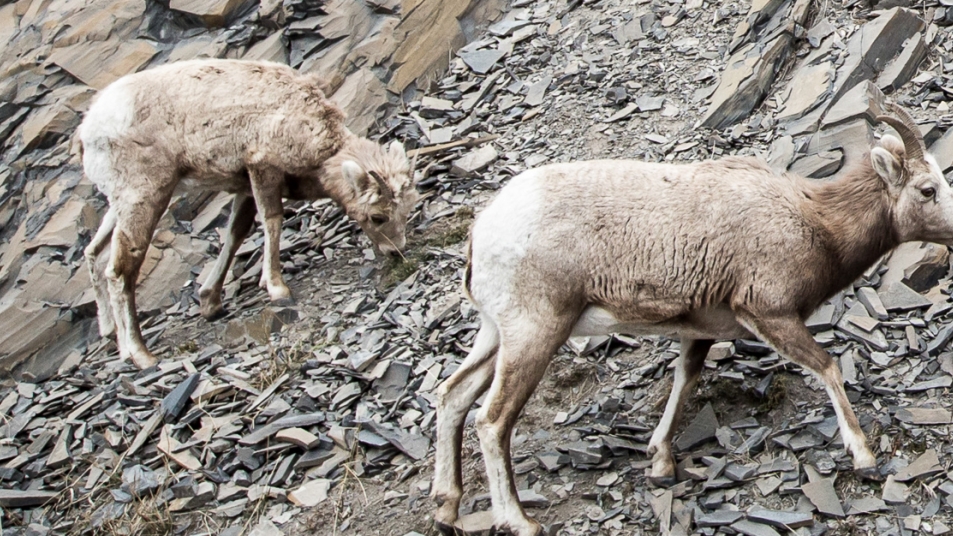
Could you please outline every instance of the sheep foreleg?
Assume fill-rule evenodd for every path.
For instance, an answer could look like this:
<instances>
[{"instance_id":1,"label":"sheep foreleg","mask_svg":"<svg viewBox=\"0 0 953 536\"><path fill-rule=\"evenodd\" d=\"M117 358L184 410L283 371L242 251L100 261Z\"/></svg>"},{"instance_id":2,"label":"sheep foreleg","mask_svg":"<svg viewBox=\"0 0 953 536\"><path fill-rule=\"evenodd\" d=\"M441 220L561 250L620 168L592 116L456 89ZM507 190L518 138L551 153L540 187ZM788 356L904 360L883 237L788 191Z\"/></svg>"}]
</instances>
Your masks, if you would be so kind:
<instances>
[{"instance_id":1,"label":"sheep foreleg","mask_svg":"<svg viewBox=\"0 0 953 536\"><path fill-rule=\"evenodd\" d=\"M224 311L222 304L222 291L228 270L231 265L235 255L253 225L256 210L254 198L243 194L236 194L233 199L231 211L226 233L220 253L211 272L199 291L201 315L208 320L212 320L222 315Z\"/></svg>"},{"instance_id":2,"label":"sheep foreleg","mask_svg":"<svg viewBox=\"0 0 953 536\"><path fill-rule=\"evenodd\" d=\"M249 170L253 194L257 208L263 222L264 234L264 255L260 285L267 290L272 302L278 304L289 304L293 302L290 290L284 282L281 274L280 257L280 236L283 218L283 208L281 196L282 174L272 170L267 171Z\"/></svg>"},{"instance_id":3,"label":"sheep foreleg","mask_svg":"<svg viewBox=\"0 0 953 536\"><path fill-rule=\"evenodd\" d=\"M854 472L865 479L882 480L877 467L876 458L868 448L866 439L844 390L842 376L838 366L827 352L818 346L800 318L796 316L757 316L749 314L741 314L738 319L750 330L786 358L810 370L823 382L834 407L844 445L854 458Z\"/></svg>"},{"instance_id":4,"label":"sheep foreleg","mask_svg":"<svg viewBox=\"0 0 953 536\"><path fill-rule=\"evenodd\" d=\"M701 373L707 353L714 341L710 340L695 340L682 338L680 355L676 358L674 379L671 392L662 417L652 436L648 445L648 454L654 454L652 471L648 480L655 485L667 487L675 484L675 462L672 453L672 438L681 416L686 400L694 390Z\"/></svg>"}]
</instances>

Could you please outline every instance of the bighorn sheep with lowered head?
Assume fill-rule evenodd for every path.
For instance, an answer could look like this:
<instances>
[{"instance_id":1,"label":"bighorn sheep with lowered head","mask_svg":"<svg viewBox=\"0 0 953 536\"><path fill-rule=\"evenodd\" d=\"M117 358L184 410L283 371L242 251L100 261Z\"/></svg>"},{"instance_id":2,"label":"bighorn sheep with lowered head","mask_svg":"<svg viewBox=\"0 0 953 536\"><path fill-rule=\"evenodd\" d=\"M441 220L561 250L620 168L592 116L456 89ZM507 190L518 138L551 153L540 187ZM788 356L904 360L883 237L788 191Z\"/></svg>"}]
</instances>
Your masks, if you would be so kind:
<instances>
[{"instance_id":1,"label":"bighorn sheep with lowered head","mask_svg":"<svg viewBox=\"0 0 953 536\"><path fill-rule=\"evenodd\" d=\"M292 296L280 273L279 240L283 215L282 198L305 200L330 198L342 206L384 254L398 254L405 243L405 222L417 199L411 164L398 141L385 148L353 134L344 126L344 113L326 98L317 79L276 63L223 60L196 60L170 64L119 79L101 92L79 128L85 174L108 198L110 205L99 229L85 251L99 310L100 331L104 336L117 330L119 352L143 369L157 361L144 344L136 316L135 289L138 273L156 226L175 192L202 190L235 193L227 233L214 269L200 290L202 315L210 319L222 314L222 286L233 257L252 226L256 211L261 214L265 233L263 267L260 282L274 302L289 302ZM108 293L95 261L108 243L112 250L105 271Z\"/></svg>"},{"instance_id":2,"label":"bighorn sheep with lowered head","mask_svg":"<svg viewBox=\"0 0 953 536\"><path fill-rule=\"evenodd\" d=\"M527 517L516 496L509 452L512 427L555 352L570 336L621 333L679 336L681 343L671 395L648 447L654 455L650 478L655 484L674 484L675 470L671 442L682 405L697 383L707 352L715 340L757 336L784 357L809 369L821 379L833 403L845 446L853 456L855 473L867 478L879 478L876 462L846 395L839 367L814 340L803 321L818 305L857 278L880 257L902 242L917 240L953 244L953 191L926 150L918 128L905 111L891 104L891 116L878 118L896 128L903 141L886 134L861 162L834 181L816 181L774 172L758 159L733 157L684 166L630 161L597 161L551 165L527 171L512 180L480 215L473 228L465 286L483 321L466 361L438 389L436 459L432 494L438 505L434 520L444 531L456 521L462 492L460 457L463 426L469 407L489 388L475 423L486 466L496 528L521 536L540 534L541 525Z\"/></svg>"}]
</instances>

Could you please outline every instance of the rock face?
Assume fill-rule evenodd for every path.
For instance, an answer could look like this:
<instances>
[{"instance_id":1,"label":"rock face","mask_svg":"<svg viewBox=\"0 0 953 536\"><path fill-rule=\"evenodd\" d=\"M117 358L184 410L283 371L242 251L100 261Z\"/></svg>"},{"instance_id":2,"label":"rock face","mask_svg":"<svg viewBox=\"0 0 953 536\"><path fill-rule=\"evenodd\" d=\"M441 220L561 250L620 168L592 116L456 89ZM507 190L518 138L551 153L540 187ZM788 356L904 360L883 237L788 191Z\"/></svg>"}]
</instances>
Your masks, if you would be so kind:
<instances>
[{"instance_id":1,"label":"rock face","mask_svg":"<svg viewBox=\"0 0 953 536\"><path fill-rule=\"evenodd\" d=\"M426 534L432 532L430 490L437 388L463 361L479 327L479 314L460 292L469 220L511 176L541 164L587 158L631 158L685 163L730 155L764 155L775 169L822 177L852 164L884 127L872 124L888 99L911 109L944 170L953 165L950 106L953 83L953 8L878 2L873 12L856 0L821 5L775 0L739 4L698 0L514 0L501 19L481 33L473 21L493 19L500 4L490 1L304 0L182 3L86 0L0 0L0 259L0 364L21 379L0 381L0 505L12 523L4 534L137 534L149 512L169 513L153 532L184 534ZM813 337L838 363L853 406L889 481L881 486L856 480L832 408L804 401L827 397L816 380L756 340L722 341L714 346L676 437L677 484L666 490L647 486L648 445L680 346L673 339L619 335L573 339L558 353L512 438L519 501L555 535L595 534L947 534L953 522L953 474L949 473L953 326L948 247L907 243L806 319ZM96 334L93 302L81 254L104 204L71 161L69 137L97 88L127 71L204 55L276 60L324 74L355 129L406 141L416 158L422 202L412 218L409 257L388 267L339 208L328 202L287 205L280 255L298 303L271 308L258 287L262 235L257 230L242 244L225 289L228 315L210 324L198 318L197 289L208 275L230 204L226 195L189 196L173 202L149 251L139 293L145 336L164 359L155 369L136 371ZM456 528L471 535L493 532L487 497L471 479ZM468 465L480 448L469 426L463 438ZM699 126L716 113L725 121L718 130Z\"/></svg>"},{"instance_id":2,"label":"rock face","mask_svg":"<svg viewBox=\"0 0 953 536\"><path fill-rule=\"evenodd\" d=\"M200 57L248 58L289 63L300 70L320 74L328 83L328 91L348 115L348 127L361 135L371 130L407 90L410 96L446 68L449 55L475 37L474 32L499 17L506 0L445 0L403 3L356 0L301 1L171 0L167 5L139 0L72 2L25 1L0 6L0 142L3 150L0 166L0 329L0 363L2 371L20 373L21 364L30 361L26 377L36 380L49 375L73 349L82 350L95 329L82 250L103 211L103 200L82 176L70 137L95 93L121 76L167 62ZM140 312L159 311L180 302L192 269L207 261L209 242L180 235L167 241L157 240L144 266L139 291ZM173 215L181 221L195 219L210 197L200 195L174 202ZM160 236L175 222L168 216L160 227ZM217 218L223 206L218 205L210 217Z\"/></svg>"}]
</instances>

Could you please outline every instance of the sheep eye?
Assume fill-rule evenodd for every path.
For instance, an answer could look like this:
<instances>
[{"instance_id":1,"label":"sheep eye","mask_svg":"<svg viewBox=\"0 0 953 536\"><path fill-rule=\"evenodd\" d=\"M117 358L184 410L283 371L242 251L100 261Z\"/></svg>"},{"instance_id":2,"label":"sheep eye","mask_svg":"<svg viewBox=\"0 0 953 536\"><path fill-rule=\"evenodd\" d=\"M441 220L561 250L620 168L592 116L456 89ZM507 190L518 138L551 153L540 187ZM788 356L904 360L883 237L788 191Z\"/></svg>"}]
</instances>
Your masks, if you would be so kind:
<instances>
[{"instance_id":1,"label":"sheep eye","mask_svg":"<svg viewBox=\"0 0 953 536\"><path fill-rule=\"evenodd\" d=\"M921 194L926 198L932 198L934 197L936 192L935 188L931 187L926 187L921 190Z\"/></svg>"},{"instance_id":2,"label":"sheep eye","mask_svg":"<svg viewBox=\"0 0 953 536\"><path fill-rule=\"evenodd\" d=\"M374 224L378 225L382 225L387 223L389 218L383 215L373 215L370 219Z\"/></svg>"}]
</instances>

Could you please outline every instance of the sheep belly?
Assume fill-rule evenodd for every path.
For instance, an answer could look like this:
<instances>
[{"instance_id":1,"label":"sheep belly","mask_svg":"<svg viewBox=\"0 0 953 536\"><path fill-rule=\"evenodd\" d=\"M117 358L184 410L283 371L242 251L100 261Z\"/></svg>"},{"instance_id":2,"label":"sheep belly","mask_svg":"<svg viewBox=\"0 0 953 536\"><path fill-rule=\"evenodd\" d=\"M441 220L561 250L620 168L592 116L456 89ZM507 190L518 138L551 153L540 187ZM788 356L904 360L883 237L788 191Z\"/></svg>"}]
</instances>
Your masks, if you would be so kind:
<instances>
[{"instance_id":1,"label":"sheep belly","mask_svg":"<svg viewBox=\"0 0 953 536\"><path fill-rule=\"evenodd\" d=\"M751 334L738 322L728 306L719 306L696 310L680 316L659 322L634 322L619 318L608 309L595 305L589 305L585 309L573 328L571 336L590 336L607 335L611 333L621 333L629 335L659 335L673 337L677 336L695 339L730 339L747 337Z\"/></svg>"}]
</instances>

